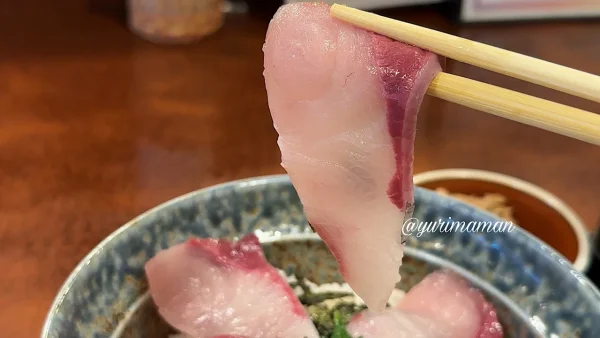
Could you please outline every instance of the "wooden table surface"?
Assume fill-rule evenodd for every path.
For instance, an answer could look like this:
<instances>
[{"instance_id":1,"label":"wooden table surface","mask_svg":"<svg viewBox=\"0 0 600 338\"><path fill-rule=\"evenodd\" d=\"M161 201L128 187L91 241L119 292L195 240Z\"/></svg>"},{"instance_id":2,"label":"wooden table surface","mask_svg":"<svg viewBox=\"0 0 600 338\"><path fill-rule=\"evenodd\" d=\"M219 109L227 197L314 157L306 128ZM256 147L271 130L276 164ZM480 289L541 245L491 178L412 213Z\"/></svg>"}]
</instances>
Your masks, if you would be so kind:
<instances>
[{"instance_id":1,"label":"wooden table surface","mask_svg":"<svg viewBox=\"0 0 600 338\"><path fill-rule=\"evenodd\" d=\"M39 333L43 319L58 288L80 259L104 237L141 212L178 195L219 182L251 176L281 173L276 137L269 115L262 73L262 45L268 20L243 14L230 15L222 30L196 45L173 47L156 46L132 36L118 18L90 8L85 2L73 0L54 2L26 0L0 3L0 268L0 337L36 337ZM416 145L415 172L444 168L461 167L485 169L513 175L539 185L566 200L591 228L599 214L600 176L600 147L595 146L427 97L421 110ZM600 22L559 22L464 26L457 26L429 8L389 13L398 18L600 75ZM462 64L449 63L450 72L597 112L600 106Z\"/></svg>"}]
</instances>

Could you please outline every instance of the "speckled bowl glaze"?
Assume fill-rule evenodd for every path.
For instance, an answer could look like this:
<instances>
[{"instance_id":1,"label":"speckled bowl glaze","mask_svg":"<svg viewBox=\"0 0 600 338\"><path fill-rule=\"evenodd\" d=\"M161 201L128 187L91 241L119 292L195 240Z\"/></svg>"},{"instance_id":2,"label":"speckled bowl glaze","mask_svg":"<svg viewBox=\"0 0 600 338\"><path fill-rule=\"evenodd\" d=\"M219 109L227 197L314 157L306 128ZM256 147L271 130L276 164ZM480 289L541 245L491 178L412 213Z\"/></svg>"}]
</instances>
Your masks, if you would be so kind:
<instances>
[{"instance_id":1,"label":"speckled bowl glaze","mask_svg":"<svg viewBox=\"0 0 600 338\"><path fill-rule=\"evenodd\" d=\"M179 197L145 213L122 227L99 244L75 269L60 290L51 308L41 334L42 338L118 338L165 338L172 331L158 316L148 295L144 271L144 263L159 251L183 241L191 236L235 238L250 232L256 233L262 241L267 259L276 267L304 275L318 283L341 281L335 261L319 238L308 227L299 198L286 175L253 178L222 184ZM569 337L600 338L600 294L585 277L573 269L566 259L529 234L518 228L510 232L471 233L467 232L431 232L408 238L405 262L401 270L403 278L398 287L407 290L434 269L449 268L461 275L483 291L496 306L507 337ZM452 219L456 221L500 221L492 215L477 210L454 199L443 197L425 189L416 188L414 218L426 222Z\"/></svg>"}]
</instances>

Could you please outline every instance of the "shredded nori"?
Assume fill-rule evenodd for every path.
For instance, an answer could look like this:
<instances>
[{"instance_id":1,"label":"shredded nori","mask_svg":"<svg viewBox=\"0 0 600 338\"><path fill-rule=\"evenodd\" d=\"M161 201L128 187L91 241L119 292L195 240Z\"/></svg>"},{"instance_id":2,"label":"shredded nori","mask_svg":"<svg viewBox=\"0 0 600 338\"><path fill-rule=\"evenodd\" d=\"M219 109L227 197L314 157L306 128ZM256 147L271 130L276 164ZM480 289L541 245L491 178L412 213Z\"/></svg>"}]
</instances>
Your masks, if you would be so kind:
<instances>
[{"instance_id":1,"label":"shredded nori","mask_svg":"<svg viewBox=\"0 0 600 338\"><path fill-rule=\"evenodd\" d=\"M326 292L328 293L310 294L305 294L299 297L302 304L307 305L313 305L322 303L326 300L340 298L349 296L353 296L351 293L337 292Z\"/></svg>"}]
</instances>

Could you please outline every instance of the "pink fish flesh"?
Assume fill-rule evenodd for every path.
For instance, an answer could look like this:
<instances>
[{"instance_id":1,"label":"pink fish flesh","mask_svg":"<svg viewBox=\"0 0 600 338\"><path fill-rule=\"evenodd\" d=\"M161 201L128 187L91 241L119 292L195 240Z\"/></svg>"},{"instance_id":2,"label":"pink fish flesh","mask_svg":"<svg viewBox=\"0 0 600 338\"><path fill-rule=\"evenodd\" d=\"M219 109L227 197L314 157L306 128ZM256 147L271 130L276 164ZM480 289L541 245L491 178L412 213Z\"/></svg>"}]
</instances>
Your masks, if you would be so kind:
<instances>
[{"instance_id":1,"label":"pink fish flesh","mask_svg":"<svg viewBox=\"0 0 600 338\"><path fill-rule=\"evenodd\" d=\"M399 338L404 337L435 338L503 338L503 331L492 304L488 303L479 291L469 286L467 282L452 272L444 271L437 271L432 273L415 286L406 294L395 308L376 313L367 310L358 314L353 318L348 326L348 331L355 337Z\"/></svg>"},{"instance_id":2,"label":"pink fish flesh","mask_svg":"<svg viewBox=\"0 0 600 338\"><path fill-rule=\"evenodd\" d=\"M264 47L264 72L269 104L282 156L282 163L300 197L308 220L335 256L344 279L372 310L382 310L400 278L399 271L403 255L401 224L412 214L413 196L412 167L417 112L430 82L441 69L437 55L354 27L330 18L328 4L296 3L281 7L270 23Z\"/></svg>"},{"instance_id":3,"label":"pink fish flesh","mask_svg":"<svg viewBox=\"0 0 600 338\"><path fill-rule=\"evenodd\" d=\"M219 337L278 338L296 337L319 338L318 333L307 313L289 285L266 260L257 238L253 235L249 235L236 242L210 239L192 239L160 252L146 264L146 269L151 295L162 317L171 325L187 337Z\"/></svg>"},{"instance_id":4,"label":"pink fish flesh","mask_svg":"<svg viewBox=\"0 0 600 338\"><path fill-rule=\"evenodd\" d=\"M434 320L446 326L451 338L499 338L503 337L502 327L498 320L496 312L493 306L485 300L484 296L477 290L473 288L464 280L452 272L446 271L437 271L430 274L407 293L397 307L402 310L420 315Z\"/></svg>"},{"instance_id":5,"label":"pink fish flesh","mask_svg":"<svg viewBox=\"0 0 600 338\"><path fill-rule=\"evenodd\" d=\"M373 338L450 338L451 336L443 330L444 327L436 324L435 321L413 314L396 309L387 309L380 312L364 311L353 317L347 327L348 332L352 337Z\"/></svg>"}]
</instances>

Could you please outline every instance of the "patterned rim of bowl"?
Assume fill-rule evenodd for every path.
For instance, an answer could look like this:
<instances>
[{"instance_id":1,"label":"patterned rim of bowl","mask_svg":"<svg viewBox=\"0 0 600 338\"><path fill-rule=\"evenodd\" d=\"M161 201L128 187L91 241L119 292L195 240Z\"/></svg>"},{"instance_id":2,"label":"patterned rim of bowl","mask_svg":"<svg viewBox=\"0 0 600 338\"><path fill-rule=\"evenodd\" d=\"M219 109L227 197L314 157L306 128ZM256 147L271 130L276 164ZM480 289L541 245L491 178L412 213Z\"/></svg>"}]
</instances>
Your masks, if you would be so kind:
<instances>
[{"instance_id":1,"label":"patterned rim of bowl","mask_svg":"<svg viewBox=\"0 0 600 338\"><path fill-rule=\"evenodd\" d=\"M578 250L576 258L573 264L576 271L583 272L587 271L591 262L591 253L590 236L585 225L578 215L564 202L555 195L544 189L529 182L510 176L494 172L472 169L446 169L429 171L414 175L414 184L418 185L446 179L472 180L485 181L503 185L524 193L536 198L551 207L566 219L576 236L578 244ZM523 229L528 235L535 236Z\"/></svg>"}]
</instances>

